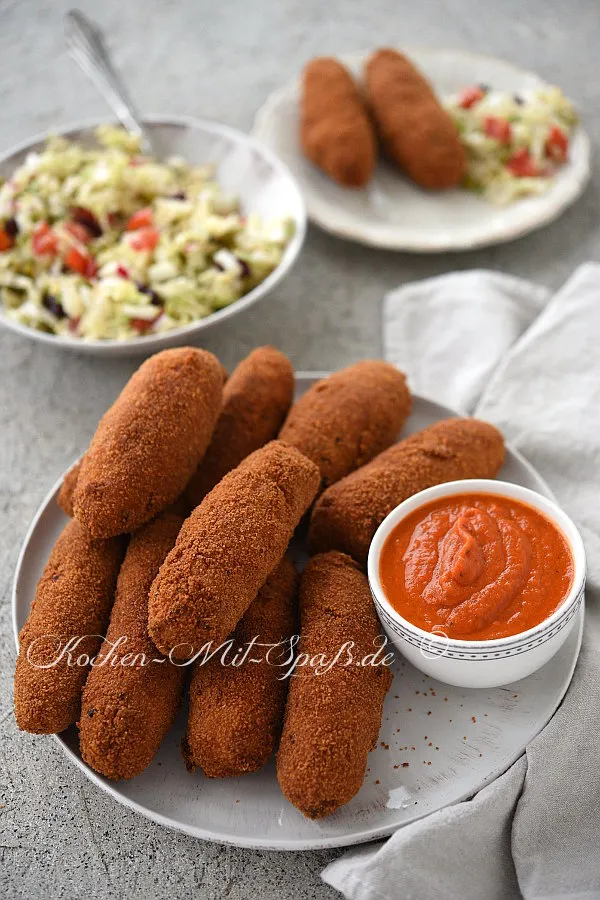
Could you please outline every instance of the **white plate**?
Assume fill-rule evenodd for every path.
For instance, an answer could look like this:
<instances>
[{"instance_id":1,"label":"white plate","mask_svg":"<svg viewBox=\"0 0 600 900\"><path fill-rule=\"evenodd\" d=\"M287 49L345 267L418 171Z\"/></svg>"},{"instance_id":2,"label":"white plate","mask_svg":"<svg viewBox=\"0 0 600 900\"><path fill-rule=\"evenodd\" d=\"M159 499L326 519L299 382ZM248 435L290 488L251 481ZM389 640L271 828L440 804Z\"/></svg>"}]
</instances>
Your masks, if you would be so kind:
<instances>
[{"instance_id":1,"label":"white plate","mask_svg":"<svg viewBox=\"0 0 600 900\"><path fill-rule=\"evenodd\" d=\"M262 283L231 305L189 325L163 333L125 341L105 340L86 341L48 334L14 322L6 317L0 303L0 324L25 336L49 345L91 354L121 356L148 355L168 347L194 341L202 332L234 316L268 294L287 274L298 257L305 237L306 219L304 203L298 186L288 170L272 153L249 136L220 124L188 117L171 117L149 116L144 121L161 158L177 155L194 164L214 163L216 167L216 181L239 198L244 211L257 213L267 218L289 216L294 224L295 231L279 265ZM8 178L29 152L42 148L48 135L40 135L0 155L0 178ZM94 144L94 130L103 119L75 124L58 132L72 139Z\"/></svg>"},{"instance_id":2,"label":"white plate","mask_svg":"<svg viewBox=\"0 0 600 900\"><path fill-rule=\"evenodd\" d=\"M96 784L119 802L158 823L204 839L260 849L299 850L350 845L386 836L405 824L470 796L507 769L550 719L568 688L579 652L584 610L578 623L559 653L539 672L512 686L490 690L463 690L436 683L399 659L394 666L394 681L386 701L379 740L385 744L369 755L367 778L360 792L346 807L317 823L306 819L284 799L278 787L273 760L263 771L238 779L213 780L187 773L181 757L180 742L186 725L183 711L150 767L140 776L128 782L112 782L96 774L81 761L75 727L55 738L68 757ZM26 620L37 583L55 541L67 520L56 504L57 483L42 504L28 532L18 562L13 591L13 618L15 637ZM516 451L509 448L501 478L552 496L547 485ZM415 398L414 409L404 433L412 432L456 413L429 401ZM318 374L298 373L297 382L298 396L313 383Z\"/></svg>"},{"instance_id":3,"label":"white plate","mask_svg":"<svg viewBox=\"0 0 600 900\"><path fill-rule=\"evenodd\" d=\"M284 161L298 180L305 198L310 219L326 230L340 237L383 248L425 253L471 249L514 239L552 221L580 195L590 177L590 142L582 127L577 128L571 144L569 162L561 168L548 192L541 196L523 199L505 207L496 207L462 188L446 192L425 192L404 177L398 169L385 162L379 162L372 184L361 190L341 188L304 158L298 140L298 104L301 83L297 80L272 94L256 115L253 134ZM430 50L409 48L403 50L432 83L438 95L444 97L466 86L482 83L513 94L541 86L545 83L537 75L495 58L457 50ZM359 77L370 51L338 57Z\"/></svg>"}]
</instances>

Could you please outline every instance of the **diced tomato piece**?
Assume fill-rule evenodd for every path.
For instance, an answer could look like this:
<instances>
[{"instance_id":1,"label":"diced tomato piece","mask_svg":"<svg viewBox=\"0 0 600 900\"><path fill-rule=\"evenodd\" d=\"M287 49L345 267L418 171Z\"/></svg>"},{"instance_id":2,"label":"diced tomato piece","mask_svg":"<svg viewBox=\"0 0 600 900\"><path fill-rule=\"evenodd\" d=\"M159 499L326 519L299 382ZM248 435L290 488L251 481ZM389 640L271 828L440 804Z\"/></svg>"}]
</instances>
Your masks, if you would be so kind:
<instances>
[{"instance_id":1,"label":"diced tomato piece","mask_svg":"<svg viewBox=\"0 0 600 900\"><path fill-rule=\"evenodd\" d=\"M32 235L32 249L34 253L39 256L55 256L58 251L58 239L47 222L41 221L36 227Z\"/></svg>"},{"instance_id":2,"label":"diced tomato piece","mask_svg":"<svg viewBox=\"0 0 600 900\"><path fill-rule=\"evenodd\" d=\"M141 334L143 334L150 330L154 323L159 319L162 314L162 310L160 310L154 318L150 320L138 318L134 318L130 319L130 324L132 328L133 328Z\"/></svg>"},{"instance_id":3,"label":"diced tomato piece","mask_svg":"<svg viewBox=\"0 0 600 900\"><path fill-rule=\"evenodd\" d=\"M470 108L482 99L485 95L485 90L479 86L475 86L464 89L459 96L458 104L461 108L468 109Z\"/></svg>"},{"instance_id":4,"label":"diced tomato piece","mask_svg":"<svg viewBox=\"0 0 600 900\"><path fill-rule=\"evenodd\" d=\"M545 144L545 154L556 162L561 163L566 161L568 153L569 141L567 135L557 126L552 126Z\"/></svg>"},{"instance_id":5,"label":"diced tomato piece","mask_svg":"<svg viewBox=\"0 0 600 900\"><path fill-rule=\"evenodd\" d=\"M509 122L505 119L493 116L489 116L484 118L484 131L487 136L496 140L501 144L508 145L511 140L511 127Z\"/></svg>"},{"instance_id":6,"label":"diced tomato piece","mask_svg":"<svg viewBox=\"0 0 600 900\"><path fill-rule=\"evenodd\" d=\"M122 265L118 264L115 271L118 276L122 278L127 279L129 278L129 273L127 269Z\"/></svg>"},{"instance_id":7,"label":"diced tomato piece","mask_svg":"<svg viewBox=\"0 0 600 900\"><path fill-rule=\"evenodd\" d=\"M134 249L139 251L148 250L154 250L158 243L159 239L159 233L155 228L149 227L145 227L137 230L130 242L130 246Z\"/></svg>"},{"instance_id":8,"label":"diced tomato piece","mask_svg":"<svg viewBox=\"0 0 600 900\"><path fill-rule=\"evenodd\" d=\"M6 230L2 228L0 231L0 251L5 251L11 249L14 245L14 239L8 234Z\"/></svg>"},{"instance_id":9,"label":"diced tomato piece","mask_svg":"<svg viewBox=\"0 0 600 900\"><path fill-rule=\"evenodd\" d=\"M153 217L153 212L150 206L137 211L131 215L126 225L126 231L134 231L141 228L153 226L154 222Z\"/></svg>"},{"instance_id":10,"label":"diced tomato piece","mask_svg":"<svg viewBox=\"0 0 600 900\"><path fill-rule=\"evenodd\" d=\"M88 229L84 225L74 221L67 221L64 225L65 230L78 241L85 244L89 242L92 238L92 236Z\"/></svg>"},{"instance_id":11,"label":"diced tomato piece","mask_svg":"<svg viewBox=\"0 0 600 900\"><path fill-rule=\"evenodd\" d=\"M514 153L509 159L506 164L507 169L516 177L534 177L542 175L543 173L531 156L529 152L526 148L521 148Z\"/></svg>"},{"instance_id":12,"label":"diced tomato piece","mask_svg":"<svg viewBox=\"0 0 600 900\"><path fill-rule=\"evenodd\" d=\"M73 334L77 331L81 318L80 316L70 318L68 324L69 329Z\"/></svg>"},{"instance_id":13,"label":"diced tomato piece","mask_svg":"<svg viewBox=\"0 0 600 900\"><path fill-rule=\"evenodd\" d=\"M96 277L98 271L98 267L96 262L92 257L88 257L86 265L86 269L85 274L87 278L91 279Z\"/></svg>"},{"instance_id":14,"label":"diced tomato piece","mask_svg":"<svg viewBox=\"0 0 600 900\"><path fill-rule=\"evenodd\" d=\"M65 265L71 270L88 278L93 278L97 272L97 267L93 258L87 254L83 253L76 247L71 247L67 252L64 258Z\"/></svg>"}]
</instances>

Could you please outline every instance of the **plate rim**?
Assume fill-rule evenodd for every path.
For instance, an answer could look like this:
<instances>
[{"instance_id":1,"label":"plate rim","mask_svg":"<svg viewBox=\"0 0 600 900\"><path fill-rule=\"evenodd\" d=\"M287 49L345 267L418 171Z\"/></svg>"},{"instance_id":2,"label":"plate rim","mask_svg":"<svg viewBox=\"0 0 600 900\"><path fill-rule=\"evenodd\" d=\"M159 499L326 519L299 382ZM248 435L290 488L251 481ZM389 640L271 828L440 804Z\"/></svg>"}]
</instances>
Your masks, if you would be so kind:
<instances>
[{"instance_id":1,"label":"plate rim","mask_svg":"<svg viewBox=\"0 0 600 900\"><path fill-rule=\"evenodd\" d=\"M230 305L214 312L205 318L166 332L120 341L115 339L83 341L46 333L9 319L0 303L0 326L27 338L56 348L72 350L86 354L111 355L138 355L147 354L196 336L251 306L272 291L289 273L300 257L307 231L307 206L298 181L289 168L267 145L257 140L255 136L213 120L187 115L148 113L140 121L150 128L168 126L220 134L234 141L251 147L265 158L277 173L287 179L296 196L298 211L294 218L295 232L285 249L281 262L261 283ZM24 153L47 140L50 135L64 136L73 132L90 131L103 124L120 124L114 115L108 114L75 121L56 128L49 128L0 152L0 166L8 163L14 156Z\"/></svg>"},{"instance_id":2,"label":"plate rim","mask_svg":"<svg viewBox=\"0 0 600 900\"><path fill-rule=\"evenodd\" d=\"M330 849L354 846L389 837L400 829L433 814L438 810L424 811L405 823L364 829L349 835L293 840L288 838L278 841L244 837L231 838L219 831L184 824L146 807L119 792L116 786L121 782L112 782L93 771L68 745L59 733L50 736L70 761L81 771L84 776L118 803L151 821L162 826L195 838L219 844L257 850L287 852ZM47 493L38 508L25 535L19 552L12 584L11 601L11 615L14 641L18 653L17 603L21 573L30 542L41 518L55 498L62 483L64 472ZM578 612L578 632L577 643L569 669L552 710L531 740L543 730L556 712L569 688L580 653L583 631L585 601ZM463 802L476 794L506 772L526 752L524 748L516 751L509 760L494 768L478 785L474 790L468 790L439 809ZM530 462L509 441L506 446L514 456L543 487L550 499L555 500L552 490ZM327 376L330 372L298 370L295 374L296 382L311 382ZM414 399L447 412L452 412L451 408L418 394L413 394ZM454 414L461 418L469 418L459 413Z\"/></svg>"},{"instance_id":3,"label":"plate rim","mask_svg":"<svg viewBox=\"0 0 600 900\"><path fill-rule=\"evenodd\" d=\"M499 225L476 238L428 240L403 238L399 239L391 235L373 235L369 228L365 229L358 222L349 224L338 221L336 206L324 204L305 194L303 179L295 175L305 201L308 219L327 232L341 238L379 249L423 254L448 252L459 253L510 242L546 226L556 219L581 196L591 177L591 143L588 133L579 122L576 132L581 145L581 158L578 168L573 170L571 180L565 184L565 193L539 214L534 211L519 223L513 225L508 229ZM533 79L541 85L551 85L543 77L531 70L497 56L458 48L407 45L393 47L406 55L437 56L447 54L501 65L523 78ZM251 133L260 141L270 148L270 144L264 138L265 125L282 99L298 87L300 79L299 75L270 93L255 115ZM359 63L376 48L371 48L358 51L330 54L345 65Z\"/></svg>"}]
</instances>

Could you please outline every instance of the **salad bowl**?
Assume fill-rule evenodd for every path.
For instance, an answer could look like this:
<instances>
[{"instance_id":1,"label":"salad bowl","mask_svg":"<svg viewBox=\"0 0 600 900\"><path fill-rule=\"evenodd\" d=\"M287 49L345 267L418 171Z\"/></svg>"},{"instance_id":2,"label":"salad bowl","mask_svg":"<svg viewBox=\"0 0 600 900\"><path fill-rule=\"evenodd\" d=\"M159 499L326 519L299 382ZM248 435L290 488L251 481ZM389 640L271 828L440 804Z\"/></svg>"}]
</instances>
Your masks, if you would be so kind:
<instances>
[{"instance_id":1,"label":"salad bowl","mask_svg":"<svg viewBox=\"0 0 600 900\"><path fill-rule=\"evenodd\" d=\"M147 116L143 122L161 159L176 156L194 165L212 164L215 168L215 180L223 190L238 197L243 214L255 213L262 219L289 220L292 232L279 264L262 282L231 304L185 326L124 340L84 338L53 334L30 327L7 316L5 310L0 306L0 324L20 335L54 347L93 355L132 356L149 355L168 347L196 342L207 330L225 322L271 293L289 272L298 257L305 237L306 221L304 202L295 180L287 169L274 154L251 137L221 124L189 117ZM25 160L29 154L42 149L48 135L32 138L0 156L0 178L6 180ZM94 129L108 121L99 119L78 124L52 132L88 146L95 144Z\"/></svg>"}]
</instances>

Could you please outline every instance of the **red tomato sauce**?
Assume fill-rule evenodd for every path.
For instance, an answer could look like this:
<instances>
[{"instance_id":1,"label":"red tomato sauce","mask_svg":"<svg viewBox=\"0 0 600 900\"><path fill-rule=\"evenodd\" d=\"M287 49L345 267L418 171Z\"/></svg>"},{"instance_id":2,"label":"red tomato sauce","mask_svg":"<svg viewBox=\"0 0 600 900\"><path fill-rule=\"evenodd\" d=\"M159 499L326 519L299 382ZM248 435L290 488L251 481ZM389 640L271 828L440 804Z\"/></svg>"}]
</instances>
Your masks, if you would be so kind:
<instances>
[{"instance_id":1,"label":"red tomato sauce","mask_svg":"<svg viewBox=\"0 0 600 900\"><path fill-rule=\"evenodd\" d=\"M574 562L571 550L562 531L539 511L524 503L495 495L472 493L441 498L416 510L396 525L382 547L379 566L380 582L387 599L400 615L423 630L465 640L489 640L518 634L542 622L558 608L569 593L574 578Z\"/></svg>"}]
</instances>

